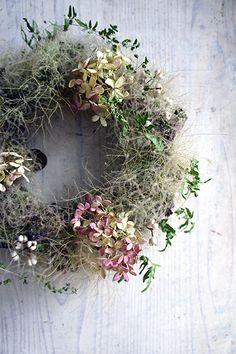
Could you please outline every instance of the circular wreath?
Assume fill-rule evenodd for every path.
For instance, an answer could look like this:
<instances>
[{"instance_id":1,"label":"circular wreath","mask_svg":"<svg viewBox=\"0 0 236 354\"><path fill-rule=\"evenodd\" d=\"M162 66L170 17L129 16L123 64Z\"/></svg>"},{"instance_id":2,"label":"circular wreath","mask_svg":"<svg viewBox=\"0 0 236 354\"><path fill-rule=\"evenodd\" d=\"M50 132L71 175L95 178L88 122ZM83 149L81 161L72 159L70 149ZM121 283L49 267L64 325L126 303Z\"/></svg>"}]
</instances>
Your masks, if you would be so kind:
<instances>
[{"instance_id":1,"label":"circular wreath","mask_svg":"<svg viewBox=\"0 0 236 354\"><path fill-rule=\"evenodd\" d=\"M177 137L187 118L183 109L168 97L168 80L160 71L151 69L148 59L141 60L135 51L139 46L138 40L125 39L121 42L117 37L117 26L111 25L107 28L98 31L98 23L82 22L77 16L75 9L71 5L62 25L51 24L41 31L35 21L24 19L26 28L20 28L23 38L29 48L2 54L0 73L0 130L1 134L0 167L0 238L1 246L10 249L10 262L1 261L0 267L4 272L1 284L8 284L14 274L25 283L31 273L53 292L76 291L68 282L61 288L55 287L53 280L60 272L68 276L81 267L96 271L104 278L107 272L113 273L113 281L128 281L130 275L136 275L135 265L139 262L139 272L144 283L143 291L149 287L158 267L144 254L146 244L157 246L157 232L165 234L165 244L161 247L161 240L158 250L163 251L171 244L177 230L170 225L169 218L175 214L181 220L179 229L189 233L194 226L192 212L186 207L174 208L177 192L185 201L191 193L196 196L201 182L198 170L198 161L189 159ZM46 205L35 196L30 185L31 174L44 167L47 158L39 151L28 149L30 137L52 120L56 111L63 113L63 107L68 107L81 119L81 111L92 111L92 120L109 138L106 154L106 167L103 184L74 196L69 202ZM69 30L75 27L83 31L76 34ZM89 35L81 35L84 31Z\"/></svg>"}]
</instances>

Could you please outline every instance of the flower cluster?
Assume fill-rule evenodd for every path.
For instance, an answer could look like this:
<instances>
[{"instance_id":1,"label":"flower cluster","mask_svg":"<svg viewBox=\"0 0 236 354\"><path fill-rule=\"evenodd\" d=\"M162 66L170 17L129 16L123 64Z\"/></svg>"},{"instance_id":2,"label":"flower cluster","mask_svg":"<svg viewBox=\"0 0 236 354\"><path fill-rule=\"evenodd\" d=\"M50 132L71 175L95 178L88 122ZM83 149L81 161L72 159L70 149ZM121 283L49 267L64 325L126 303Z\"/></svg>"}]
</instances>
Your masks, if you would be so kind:
<instances>
[{"instance_id":1,"label":"flower cluster","mask_svg":"<svg viewBox=\"0 0 236 354\"><path fill-rule=\"evenodd\" d=\"M101 51L96 51L96 59L88 58L83 62L79 62L78 67L72 71L74 78L70 80L69 85L70 88L74 88L75 92L74 97L75 110L86 110L90 109L96 113L91 120L95 121L101 120L100 121L103 126L107 126L106 118L110 118L110 113L105 101L114 98L119 101L121 101L129 95L127 88L133 81L133 76L127 74L127 66L130 62L130 59L122 55L119 51L115 51L108 49L104 49Z\"/></svg>"},{"instance_id":2,"label":"flower cluster","mask_svg":"<svg viewBox=\"0 0 236 354\"><path fill-rule=\"evenodd\" d=\"M18 235L18 239L15 244L15 251L14 249L11 253L11 256L14 261L18 261L20 258L19 252L23 253L22 252L27 255L28 261L28 265L31 266L36 265L37 263L37 258L35 254L33 254L33 251L35 251L37 247L37 241L32 241L28 240L28 237L24 235L20 235L19 237Z\"/></svg>"},{"instance_id":3,"label":"flower cluster","mask_svg":"<svg viewBox=\"0 0 236 354\"><path fill-rule=\"evenodd\" d=\"M25 176L25 172L30 170L28 168L24 166L25 161L31 159L26 159L22 156L15 152L1 152L0 155L0 192L5 192L7 187L11 186L17 178L24 177L27 182L29 182L28 178Z\"/></svg>"},{"instance_id":4,"label":"flower cluster","mask_svg":"<svg viewBox=\"0 0 236 354\"><path fill-rule=\"evenodd\" d=\"M115 273L113 279L115 281L123 280L128 281L129 279L128 274L136 275L134 269L134 265L137 263L139 254L142 249L141 246L145 242L140 233L135 227L134 223L128 219L128 215L126 213L116 214L109 209L110 202L97 195L93 196L87 193L84 205L83 203L79 203L75 212L74 217L71 221L75 233L79 235L80 240L76 242L81 242L85 237L86 240L97 255L97 263L105 270L113 270Z\"/></svg>"}]
</instances>

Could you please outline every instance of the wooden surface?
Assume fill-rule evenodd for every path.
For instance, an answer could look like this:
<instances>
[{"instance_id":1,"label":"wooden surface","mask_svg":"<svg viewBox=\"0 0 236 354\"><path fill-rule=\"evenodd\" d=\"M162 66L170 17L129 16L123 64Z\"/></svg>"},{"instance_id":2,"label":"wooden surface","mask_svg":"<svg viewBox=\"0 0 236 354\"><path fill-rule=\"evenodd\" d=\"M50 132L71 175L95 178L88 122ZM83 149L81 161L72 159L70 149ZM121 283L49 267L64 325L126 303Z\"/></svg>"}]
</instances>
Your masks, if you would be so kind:
<instances>
[{"instance_id":1,"label":"wooden surface","mask_svg":"<svg viewBox=\"0 0 236 354\"><path fill-rule=\"evenodd\" d=\"M189 354L231 354L236 353L236 253L235 249L236 167L236 89L236 27L236 0L97 0L84 1L54 0L0 0L1 29L0 34L0 44L2 49L19 44L19 28L22 17L34 18L41 23L45 19L60 20L70 3L76 6L82 19L98 20L104 26L110 23L116 23L125 37L139 38L142 43L140 52L147 55L150 59L175 77L175 91L186 104L189 115L189 129L186 133L200 160L204 177L213 177L212 183L203 187L199 200L193 200L190 206L194 207L197 226L191 236L181 235L173 242L174 246L163 254L153 251L151 256L162 265L152 290L144 294L140 293L140 279L132 279L129 284L116 285L107 281L95 283L88 280L81 281L80 292L78 296L54 295L37 287L20 286L18 283L0 290L0 354ZM60 161L64 169L62 179L66 178L65 168L69 167L68 162L63 165L63 159L70 158L71 148L62 144L57 155L56 175L60 174ZM72 142L80 152L81 146L73 135ZM78 168L83 163L72 160L73 167ZM57 189L68 181L63 179Z\"/></svg>"}]
</instances>

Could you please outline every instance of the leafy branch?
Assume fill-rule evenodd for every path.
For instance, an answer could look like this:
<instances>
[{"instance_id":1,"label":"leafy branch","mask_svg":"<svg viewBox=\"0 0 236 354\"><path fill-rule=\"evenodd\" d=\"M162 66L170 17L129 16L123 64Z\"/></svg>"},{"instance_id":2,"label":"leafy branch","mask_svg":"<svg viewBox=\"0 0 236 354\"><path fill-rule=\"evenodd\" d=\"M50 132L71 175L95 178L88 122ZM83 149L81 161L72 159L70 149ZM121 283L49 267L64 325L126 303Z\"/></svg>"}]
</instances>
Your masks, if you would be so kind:
<instances>
[{"instance_id":1,"label":"leafy branch","mask_svg":"<svg viewBox=\"0 0 236 354\"><path fill-rule=\"evenodd\" d=\"M199 168L199 161L195 159L191 160L190 166L186 171L186 176L180 187L180 192L183 198L186 199L192 194L196 197L198 196L198 192L200 191L200 185L208 182L212 179L211 178L205 181L202 181L200 177Z\"/></svg>"},{"instance_id":2,"label":"leafy branch","mask_svg":"<svg viewBox=\"0 0 236 354\"><path fill-rule=\"evenodd\" d=\"M0 280L0 285L7 285L11 283L13 281L9 278L8 278L6 279L5 279L1 281Z\"/></svg>"},{"instance_id":3,"label":"leafy branch","mask_svg":"<svg viewBox=\"0 0 236 354\"><path fill-rule=\"evenodd\" d=\"M176 231L172 226L167 223L168 219L166 218L164 219L162 219L159 223L159 227L162 232L165 233L166 236L165 241L166 242L165 247L159 252L163 252L165 251L167 247L172 245L171 241L176 235Z\"/></svg>"},{"instance_id":4,"label":"leafy branch","mask_svg":"<svg viewBox=\"0 0 236 354\"><path fill-rule=\"evenodd\" d=\"M180 216L180 218L178 218L183 220L183 223L178 228L186 233L190 233L194 227L195 224L192 220L194 215L194 212L191 212L187 207L185 208L180 208L177 210L175 212L176 215Z\"/></svg>"},{"instance_id":5,"label":"leafy branch","mask_svg":"<svg viewBox=\"0 0 236 354\"><path fill-rule=\"evenodd\" d=\"M183 221L182 222L178 227L179 231L183 231L186 233L190 233L194 227L195 223L193 221L194 212L191 212L189 208L185 207L187 208L180 208L175 211L175 214L180 217L178 218ZM172 240L176 235L176 229L175 229L168 223L168 219L166 218L162 219L159 223L159 227L161 231L165 234L165 243L166 241L165 247L159 252L163 252L165 251L167 247L172 245Z\"/></svg>"},{"instance_id":6,"label":"leafy branch","mask_svg":"<svg viewBox=\"0 0 236 354\"><path fill-rule=\"evenodd\" d=\"M158 152L162 152L163 151L165 147L162 139L154 134L155 132L155 127L148 119L148 114L140 114L138 111L135 116L135 120L136 126L138 131L142 133L146 138L155 148Z\"/></svg>"},{"instance_id":7,"label":"leafy branch","mask_svg":"<svg viewBox=\"0 0 236 354\"><path fill-rule=\"evenodd\" d=\"M145 271L144 275L143 273L143 278L142 280L144 284L144 289L143 287L142 292L145 292L150 286L152 282L152 281L155 277L156 270L159 265L152 262L148 257L143 255L140 258L141 263L139 269L139 275L140 275Z\"/></svg>"},{"instance_id":8,"label":"leafy branch","mask_svg":"<svg viewBox=\"0 0 236 354\"><path fill-rule=\"evenodd\" d=\"M85 22L77 18L77 14L74 7L70 6L69 7L67 16L64 16L64 22L63 31L67 31L71 25L75 24L79 26L83 31L93 32L95 34L108 41L112 46L113 50L117 50L118 45L120 45L126 48L130 48L131 50L132 51L136 49L141 45L137 39L137 38L133 41L129 39L126 39L120 42L117 38L116 35L118 33L118 29L117 25L111 24L110 24L108 28L106 28L99 30L97 29L98 25L97 21L93 24L91 20L89 22Z\"/></svg>"},{"instance_id":9,"label":"leafy branch","mask_svg":"<svg viewBox=\"0 0 236 354\"><path fill-rule=\"evenodd\" d=\"M34 19L31 23L27 18L23 18L26 26L26 30L22 25L21 27L21 34L24 41L31 49L41 41L44 40L49 40L55 38L57 32L61 30L65 32L69 30L70 26L74 25L78 25L81 29L81 30L91 32L97 35L106 40L111 45L113 50L116 51L119 45L125 48L130 48L132 52L137 49L141 45L137 38L132 41L131 39L125 39L120 42L116 36L118 29L117 25L111 24L106 28L99 30L97 29L98 25L97 21L93 24L90 19L88 23L83 21L77 17L77 13L74 7L70 5L68 9L68 13L64 17L63 25L59 25L55 23L50 22L50 26L44 30L40 31L39 26ZM137 58L137 54L133 55ZM29 32L30 36L26 33ZM46 23L46 21L43 22ZM51 28L51 30L48 29Z\"/></svg>"}]
</instances>

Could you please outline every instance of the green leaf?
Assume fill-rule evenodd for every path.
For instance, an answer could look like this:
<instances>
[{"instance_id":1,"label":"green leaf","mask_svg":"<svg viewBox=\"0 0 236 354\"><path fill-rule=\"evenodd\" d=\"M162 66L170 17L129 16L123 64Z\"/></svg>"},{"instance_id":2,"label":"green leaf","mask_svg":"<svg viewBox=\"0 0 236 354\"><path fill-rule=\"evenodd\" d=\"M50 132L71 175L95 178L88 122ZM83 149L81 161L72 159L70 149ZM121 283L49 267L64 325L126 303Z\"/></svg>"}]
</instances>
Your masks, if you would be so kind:
<instances>
[{"instance_id":1,"label":"green leaf","mask_svg":"<svg viewBox=\"0 0 236 354\"><path fill-rule=\"evenodd\" d=\"M90 29L89 28L88 26L84 21L83 23L80 19L76 18L75 20L78 25L82 28L86 30Z\"/></svg>"},{"instance_id":2,"label":"green leaf","mask_svg":"<svg viewBox=\"0 0 236 354\"><path fill-rule=\"evenodd\" d=\"M29 32L34 33L34 29L33 24L31 26L27 18L23 18L23 20L24 20L29 31Z\"/></svg>"},{"instance_id":3,"label":"green leaf","mask_svg":"<svg viewBox=\"0 0 236 354\"><path fill-rule=\"evenodd\" d=\"M9 278L6 278L8 279L4 279L3 281L0 281L0 285L7 285L11 283L13 281Z\"/></svg>"},{"instance_id":4,"label":"green leaf","mask_svg":"<svg viewBox=\"0 0 236 354\"><path fill-rule=\"evenodd\" d=\"M156 270L159 265L154 263L147 257L143 255L140 258L141 263L139 269L139 274L142 274L146 268L146 271L143 276L142 280L144 284L145 287L143 288L141 292L145 292L150 286L155 276Z\"/></svg>"},{"instance_id":5,"label":"green leaf","mask_svg":"<svg viewBox=\"0 0 236 354\"><path fill-rule=\"evenodd\" d=\"M1 262L0 263L0 268L5 269L6 269L7 265L5 263Z\"/></svg>"},{"instance_id":6,"label":"green leaf","mask_svg":"<svg viewBox=\"0 0 236 354\"><path fill-rule=\"evenodd\" d=\"M63 30L66 31L67 31L70 25L70 21L68 17L64 17L64 25Z\"/></svg>"},{"instance_id":7,"label":"green leaf","mask_svg":"<svg viewBox=\"0 0 236 354\"><path fill-rule=\"evenodd\" d=\"M72 15L72 8L70 4L68 12L68 17L70 18Z\"/></svg>"},{"instance_id":8,"label":"green leaf","mask_svg":"<svg viewBox=\"0 0 236 354\"><path fill-rule=\"evenodd\" d=\"M211 178L205 181L202 181L200 177L199 169L198 164L199 166L199 161L194 159L192 160L191 160L189 168L186 169L186 175L180 187L180 192L183 198L186 199L192 194L196 197L198 196L198 192L200 191L200 185L208 182L212 179Z\"/></svg>"},{"instance_id":9,"label":"green leaf","mask_svg":"<svg viewBox=\"0 0 236 354\"><path fill-rule=\"evenodd\" d=\"M168 219L163 219L158 223L160 230L164 233L165 233L166 238L165 239L166 243L164 248L158 252L164 252L168 246L171 246L171 241L176 235L176 230L167 223Z\"/></svg>"},{"instance_id":10,"label":"green leaf","mask_svg":"<svg viewBox=\"0 0 236 354\"><path fill-rule=\"evenodd\" d=\"M175 211L175 214L179 216L179 219L182 219L183 221L181 225L180 224L179 229L184 231L186 233L190 233L195 225L196 224L192 221L194 214L194 213L189 210L189 208L185 207L187 208L179 208L179 209Z\"/></svg>"},{"instance_id":11,"label":"green leaf","mask_svg":"<svg viewBox=\"0 0 236 354\"><path fill-rule=\"evenodd\" d=\"M146 138L153 144L158 152L163 152L164 150L164 144L161 138L157 137L154 135L147 132L148 133L145 133Z\"/></svg>"},{"instance_id":12,"label":"green leaf","mask_svg":"<svg viewBox=\"0 0 236 354\"><path fill-rule=\"evenodd\" d=\"M98 21L97 20L92 29L94 31L96 31L96 29L98 25Z\"/></svg>"}]
</instances>

